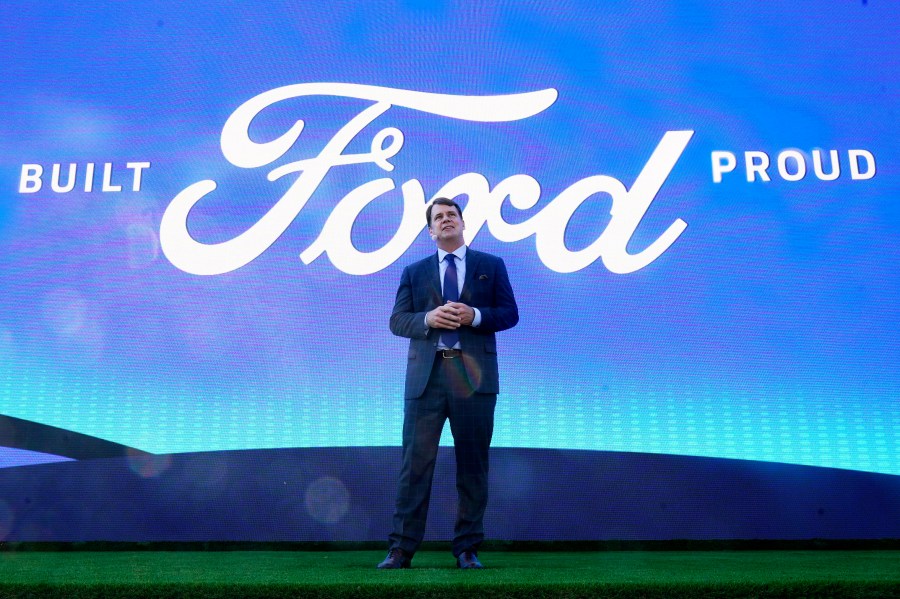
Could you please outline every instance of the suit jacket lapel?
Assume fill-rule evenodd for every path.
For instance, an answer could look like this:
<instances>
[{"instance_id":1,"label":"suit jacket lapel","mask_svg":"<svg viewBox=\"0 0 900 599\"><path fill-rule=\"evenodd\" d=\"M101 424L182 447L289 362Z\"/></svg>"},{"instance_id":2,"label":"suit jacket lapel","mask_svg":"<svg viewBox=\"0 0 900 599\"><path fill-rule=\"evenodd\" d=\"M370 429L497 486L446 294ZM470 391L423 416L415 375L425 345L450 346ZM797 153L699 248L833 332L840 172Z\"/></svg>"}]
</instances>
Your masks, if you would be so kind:
<instances>
[{"instance_id":1,"label":"suit jacket lapel","mask_svg":"<svg viewBox=\"0 0 900 599\"><path fill-rule=\"evenodd\" d=\"M440 278L440 270L438 256L437 252L435 252L429 263L430 264L429 273L429 279L433 291L433 295L437 300L437 304L439 307L443 302L442 297L443 297Z\"/></svg>"},{"instance_id":2,"label":"suit jacket lapel","mask_svg":"<svg viewBox=\"0 0 900 599\"><path fill-rule=\"evenodd\" d=\"M466 259L466 272L462 292L460 295L460 301L463 303L467 303L471 295L472 283L474 279L475 273L481 258L480 253L467 248Z\"/></svg>"}]
</instances>

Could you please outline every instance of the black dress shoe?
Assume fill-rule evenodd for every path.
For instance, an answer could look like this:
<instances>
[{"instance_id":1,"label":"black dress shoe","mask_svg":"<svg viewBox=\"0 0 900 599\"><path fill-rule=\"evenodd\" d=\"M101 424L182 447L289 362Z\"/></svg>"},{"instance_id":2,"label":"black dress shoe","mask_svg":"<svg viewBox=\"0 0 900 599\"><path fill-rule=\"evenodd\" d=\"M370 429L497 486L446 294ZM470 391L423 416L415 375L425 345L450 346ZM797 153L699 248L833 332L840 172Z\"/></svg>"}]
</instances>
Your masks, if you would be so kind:
<instances>
[{"instance_id":1,"label":"black dress shoe","mask_svg":"<svg viewBox=\"0 0 900 599\"><path fill-rule=\"evenodd\" d=\"M399 548L391 548L385 558L381 563L377 565L377 569L395 569L410 568L411 564L412 555Z\"/></svg>"},{"instance_id":2,"label":"black dress shoe","mask_svg":"<svg viewBox=\"0 0 900 599\"><path fill-rule=\"evenodd\" d=\"M484 567L477 557L477 552L469 550L462 553L457 557L457 564L459 569L483 569Z\"/></svg>"}]
</instances>

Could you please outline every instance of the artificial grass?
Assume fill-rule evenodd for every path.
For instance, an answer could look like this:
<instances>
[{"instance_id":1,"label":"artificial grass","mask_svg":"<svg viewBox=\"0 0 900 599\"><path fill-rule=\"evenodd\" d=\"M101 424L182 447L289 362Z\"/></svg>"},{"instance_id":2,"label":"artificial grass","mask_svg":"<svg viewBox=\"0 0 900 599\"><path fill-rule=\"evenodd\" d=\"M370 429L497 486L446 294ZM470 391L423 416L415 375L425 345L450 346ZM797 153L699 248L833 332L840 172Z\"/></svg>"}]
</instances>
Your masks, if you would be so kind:
<instances>
[{"instance_id":1,"label":"artificial grass","mask_svg":"<svg viewBox=\"0 0 900 599\"><path fill-rule=\"evenodd\" d=\"M178 597L204 598L285 597L301 596L378 598L387 597L500 597L537 599L543 597L827 597L887 598L900 596L900 551L798 551L676 552L672 551L576 552L515 552L481 553L487 569L479 571L458 571L450 553L426 551L417 553L411 570L379 572L374 567L383 557L384 551L311 552L257 551L244 552L8 552L0 553L0 598L37 597L69 598Z\"/></svg>"}]
</instances>

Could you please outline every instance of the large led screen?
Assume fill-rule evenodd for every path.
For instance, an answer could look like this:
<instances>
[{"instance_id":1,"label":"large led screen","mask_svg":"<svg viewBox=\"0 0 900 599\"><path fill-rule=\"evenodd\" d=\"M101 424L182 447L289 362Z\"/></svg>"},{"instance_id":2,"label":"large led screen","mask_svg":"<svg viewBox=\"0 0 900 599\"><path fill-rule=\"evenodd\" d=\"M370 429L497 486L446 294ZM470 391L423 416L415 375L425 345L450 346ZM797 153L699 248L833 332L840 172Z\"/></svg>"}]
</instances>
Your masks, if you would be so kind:
<instances>
[{"instance_id":1,"label":"large led screen","mask_svg":"<svg viewBox=\"0 0 900 599\"><path fill-rule=\"evenodd\" d=\"M388 320L403 267L435 250L425 228L424 206L436 196L454 197L463 207L468 244L504 258L519 306L520 324L498 335L501 387L496 416L488 536L514 539L900 536L900 386L898 328L898 97L900 9L888 2L286 2L8 2L0 9L0 475L0 540L372 540L388 533L399 455L407 340L391 335ZM441 539L454 508L452 452L441 452L430 535Z\"/></svg>"}]
</instances>

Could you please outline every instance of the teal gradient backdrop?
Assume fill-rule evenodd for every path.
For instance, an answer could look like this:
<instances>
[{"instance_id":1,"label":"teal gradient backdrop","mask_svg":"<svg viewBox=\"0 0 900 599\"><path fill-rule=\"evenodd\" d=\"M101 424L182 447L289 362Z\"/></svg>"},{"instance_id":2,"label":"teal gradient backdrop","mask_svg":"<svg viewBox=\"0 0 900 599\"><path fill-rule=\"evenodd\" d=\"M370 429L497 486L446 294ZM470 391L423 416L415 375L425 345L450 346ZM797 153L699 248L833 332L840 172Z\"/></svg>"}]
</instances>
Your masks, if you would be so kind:
<instances>
[{"instance_id":1,"label":"teal gradient backdrop","mask_svg":"<svg viewBox=\"0 0 900 599\"><path fill-rule=\"evenodd\" d=\"M375 252L392 238L401 220L401 184L416 178L428 200L447 182L464 173L481 173L493 187L511 175L527 174L540 183L541 199L528 210L504 204L503 219L515 224L531 219L579 179L606 174L630 189L667 131L694 131L629 244L638 254L680 218L688 227L658 259L631 274L611 273L600 259L570 274L553 271L541 261L533 237L506 243L484 226L471 243L505 258L520 305L521 325L499 337L502 380L494 446L577 449L735 458L900 474L898 299L898 7L886 2L767 3L671 2L549 3L275 2L228 5L194 2L45 4L11 1L2 8L0 124L0 413L159 453L244 449L399 445L405 341L391 336L386 324L402 267L433 249L424 230L401 256L373 274L347 275L325 253L306 265L298 256L312 244L343 197L364 183L387 176L397 187L364 209L352 228L353 245L361 252ZM263 168L239 168L226 159L219 144L224 124L243 102L282 85L342 82L460 96L486 96L556 89L558 100L537 115L510 122L473 123L394 105L348 145L346 153L365 153L381 128L399 128L405 139L389 173L371 162L334 167L278 240L245 266L221 275L199 276L176 269L159 244L161 218L175 196L196 182L212 178L218 188L197 203L187 221L191 236L205 243L226 242L252 226L285 194L298 175L267 181L271 168L312 157L371 100L321 96L287 100L262 111L248 131L259 142L272 140L302 118L307 128L282 158ZM594 194L577 209L565 227L565 243L572 252L588 247L611 223L609 195ZM813 173L813 150L838 150L841 175L828 182ZM778 175L777 156L787 150L803 156L808 172L795 182ZM50 188L54 163L77 166L75 190L61 194ZM745 152L765 152L771 181L748 181ZM874 159L875 176L852 179L849 150L866 150ZM42 190L22 193L22 165L43 165ZM736 168L714 183L713 152L732 152ZM149 162L136 192L127 162ZM104 163L122 191L101 191ZM86 164L96 163L94 190L83 191ZM8 452L0 465L20 465L22 456Z\"/></svg>"}]
</instances>

